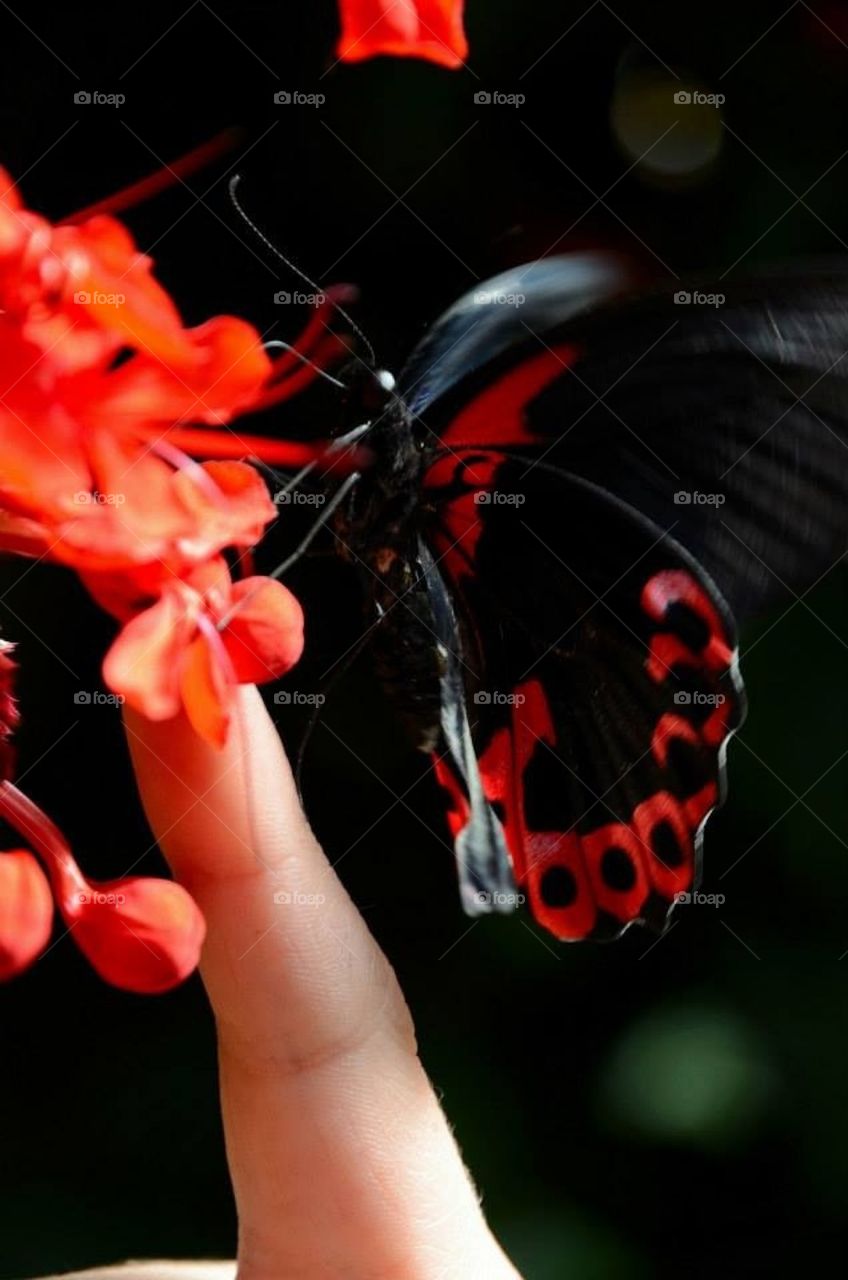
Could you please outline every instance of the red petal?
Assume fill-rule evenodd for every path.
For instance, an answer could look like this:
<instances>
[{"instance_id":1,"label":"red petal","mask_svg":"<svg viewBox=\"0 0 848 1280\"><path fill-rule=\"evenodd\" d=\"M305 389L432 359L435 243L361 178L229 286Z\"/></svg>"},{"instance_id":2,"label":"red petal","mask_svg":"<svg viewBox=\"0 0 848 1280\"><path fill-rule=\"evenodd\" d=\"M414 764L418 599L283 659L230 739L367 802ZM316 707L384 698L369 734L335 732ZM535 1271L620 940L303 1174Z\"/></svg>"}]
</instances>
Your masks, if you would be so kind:
<instances>
[{"instance_id":1,"label":"red petal","mask_svg":"<svg viewBox=\"0 0 848 1280\"><path fill-rule=\"evenodd\" d=\"M463 0L341 0L342 30L337 50L340 59L350 62L358 61L380 54L421 57L450 68L460 67L467 56L468 46L463 27Z\"/></svg>"},{"instance_id":2,"label":"red petal","mask_svg":"<svg viewBox=\"0 0 848 1280\"><path fill-rule=\"evenodd\" d=\"M169 295L152 275L152 260L138 250L130 233L119 221L107 215L93 216L81 225L58 226L53 232L51 253L65 262L68 274L67 292L69 312L75 322L85 327L93 326L134 348L147 350L155 358L183 361L191 358L191 340Z\"/></svg>"},{"instance_id":3,"label":"red petal","mask_svg":"<svg viewBox=\"0 0 848 1280\"><path fill-rule=\"evenodd\" d=\"M154 423L172 424L199 422L222 426L238 413L248 410L257 399L272 370L272 364L255 329L244 321L228 316L220 316L184 333L187 354L166 364L143 349L103 380L98 402L90 408L90 421L107 427L119 421L126 427L134 423L144 426Z\"/></svg>"},{"instance_id":4,"label":"red petal","mask_svg":"<svg viewBox=\"0 0 848 1280\"><path fill-rule=\"evenodd\" d=\"M103 667L104 679L111 690L124 696L129 704L151 720L167 719L177 714L181 704L179 683L181 660L193 628L179 598L174 592L168 591L151 607L138 615L125 625L105 657Z\"/></svg>"},{"instance_id":5,"label":"red petal","mask_svg":"<svg viewBox=\"0 0 848 1280\"><path fill-rule=\"evenodd\" d=\"M225 546L252 547L260 540L268 523L276 518L278 512L270 498L265 484L255 469L244 462L206 462L200 471L201 478L208 477L213 483L211 496L204 493L189 467L175 474L173 484L183 503L203 531L203 537L218 548Z\"/></svg>"},{"instance_id":6,"label":"red petal","mask_svg":"<svg viewBox=\"0 0 848 1280\"><path fill-rule=\"evenodd\" d=\"M276 580L259 576L244 579L233 586L232 597L232 616L222 632L222 638L233 664L238 680L243 683L259 683L278 678L287 672L300 658L304 641L302 608L293 594Z\"/></svg>"},{"instance_id":7,"label":"red petal","mask_svg":"<svg viewBox=\"0 0 848 1280\"><path fill-rule=\"evenodd\" d=\"M87 898L77 904L78 913L71 934L98 973L115 986L138 993L151 994L167 991L182 982L196 967L205 934L205 922L199 909L186 890L174 882L146 877L130 877L113 881L92 884L89 892L78 896Z\"/></svg>"},{"instance_id":8,"label":"red petal","mask_svg":"<svg viewBox=\"0 0 848 1280\"><path fill-rule=\"evenodd\" d=\"M222 749L225 743L229 726L229 707L231 687L225 671L204 636L199 636L190 646L183 659L181 682L182 701L188 718L196 733L216 749Z\"/></svg>"},{"instance_id":9,"label":"red petal","mask_svg":"<svg viewBox=\"0 0 848 1280\"><path fill-rule=\"evenodd\" d=\"M53 912L53 901L48 881L33 855L27 850L19 849L9 852L0 853L0 980L11 978L27 969L43 950L49 939L52 928Z\"/></svg>"}]
</instances>

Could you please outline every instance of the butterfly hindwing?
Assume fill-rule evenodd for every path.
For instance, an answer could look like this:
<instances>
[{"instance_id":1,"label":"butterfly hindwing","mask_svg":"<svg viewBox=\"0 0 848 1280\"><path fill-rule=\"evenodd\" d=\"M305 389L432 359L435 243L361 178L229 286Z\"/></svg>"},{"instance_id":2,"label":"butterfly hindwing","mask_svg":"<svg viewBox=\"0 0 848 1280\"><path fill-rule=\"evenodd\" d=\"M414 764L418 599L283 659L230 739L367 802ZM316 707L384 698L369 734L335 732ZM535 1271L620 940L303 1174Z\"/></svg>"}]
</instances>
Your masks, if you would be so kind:
<instances>
[{"instance_id":1,"label":"butterfly hindwing","mask_svg":"<svg viewBox=\"0 0 848 1280\"><path fill-rule=\"evenodd\" d=\"M464 626L464 651L469 715L486 796L504 826L517 884L540 922L562 939L609 935L637 919L661 921L677 894L689 892L697 881L700 828L721 796L724 743L742 715L742 689L735 667L734 624L701 571L673 540L673 536L592 485L545 467L534 468L497 454L487 458L488 475L475 489L468 468L458 460L441 467L428 494L438 513L430 532L434 553L448 576ZM448 757L436 769L451 796L453 834L461 833L469 811L463 787ZM455 513L469 501L478 515L475 527ZM464 524L470 555L462 556L455 536ZM445 485L445 466L458 473Z\"/></svg>"}]
</instances>

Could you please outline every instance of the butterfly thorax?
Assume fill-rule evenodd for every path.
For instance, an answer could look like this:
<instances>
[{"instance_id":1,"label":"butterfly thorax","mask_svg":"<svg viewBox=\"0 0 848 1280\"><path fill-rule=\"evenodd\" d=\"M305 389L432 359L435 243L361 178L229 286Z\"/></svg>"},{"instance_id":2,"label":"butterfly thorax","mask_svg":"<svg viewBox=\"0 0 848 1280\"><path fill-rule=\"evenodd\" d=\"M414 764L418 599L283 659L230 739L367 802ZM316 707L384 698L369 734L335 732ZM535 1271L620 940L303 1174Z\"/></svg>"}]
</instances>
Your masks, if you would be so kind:
<instances>
[{"instance_id":1,"label":"butterfly thorax","mask_svg":"<svg viewBox=\"0 0 848 1280\"><path fill-rule=\"evenodd\" d=\"M369 626L377 622L371 647L378 678L393 702L415 745L424 750L432 750L438 738L440 718L440 665L429 599L417 555L421 516L421 480L428 459L414 437L410 416L401 398L394 396L361 439L373 458L336 519L335 528L343 556L359 568Z\"/></svg>"}]
</instances>

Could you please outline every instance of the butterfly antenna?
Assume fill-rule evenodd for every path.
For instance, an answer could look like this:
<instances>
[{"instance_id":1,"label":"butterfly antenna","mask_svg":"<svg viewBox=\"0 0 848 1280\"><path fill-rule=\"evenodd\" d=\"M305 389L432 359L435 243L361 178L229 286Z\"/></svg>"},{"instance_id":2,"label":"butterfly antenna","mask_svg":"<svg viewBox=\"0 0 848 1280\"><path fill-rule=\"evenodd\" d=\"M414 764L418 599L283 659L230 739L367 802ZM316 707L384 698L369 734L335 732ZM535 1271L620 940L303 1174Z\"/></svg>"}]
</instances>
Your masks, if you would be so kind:
<instances>
[{"instance_id":1,"label":"butterfly antenna","mask_svg":"<svg viewBox=\"0 0 848 1280\"><path fill-rule=\"evenodd\" d=\"M266 350L284 350L295 357L331 384L342 390L349 390L348 385L330 374L293 345L278 339L274 339L263 344Z\"/></svg>"},{"instance_id":2,"label":"butterfly antenna","mask_svg":"<svg viewBox=\"0 0 848 1280\"><path fill-rule=\"evenodd\" d=\"M241 180L241 174L234 174L229 180L229 193L231 201L236 211L253 233L270 252L316 292L322 293L321 286L313 280L278 248L251 218L240 203L237 193ZM372 345L360 327L338 301L333 300L333 304L335 309L366 348L372 365L376 365L376 354Z\"/></svg>"}]
</instances>

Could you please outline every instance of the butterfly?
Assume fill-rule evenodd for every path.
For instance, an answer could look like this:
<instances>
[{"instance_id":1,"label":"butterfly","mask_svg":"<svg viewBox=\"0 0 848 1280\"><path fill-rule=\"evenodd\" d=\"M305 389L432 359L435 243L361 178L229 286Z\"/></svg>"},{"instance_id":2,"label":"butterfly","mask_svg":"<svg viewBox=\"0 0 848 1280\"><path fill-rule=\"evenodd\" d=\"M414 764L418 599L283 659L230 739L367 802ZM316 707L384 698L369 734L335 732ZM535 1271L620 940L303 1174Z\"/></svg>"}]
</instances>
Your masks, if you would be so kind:
<instances>
[{"instance_id":1,"label":"butterfly","mask_svg":"<svg viewBox=\"0 0 848 1280\"><path fill-rule=\"evenodd\" d=\"M458 300L427 332L396 381L374 367L362 381L357 426L343 438L369 450L373 463L349 481L332 514L337 543L360 570L373 622L376 669L418 747L431 753L445 795L463 908L471 915L509 911L526 902L538 923L562 941L615 937L636 922L663 929L674 906L698 889L704 824L724 798L727 743L746 713L736 634L739 623L816 582L847 550L848 278L841 266L763 274L709 294L706 286L636 292L627 266L604 252L547 258L503 273Z\"/></svg>"}]
</instances>

